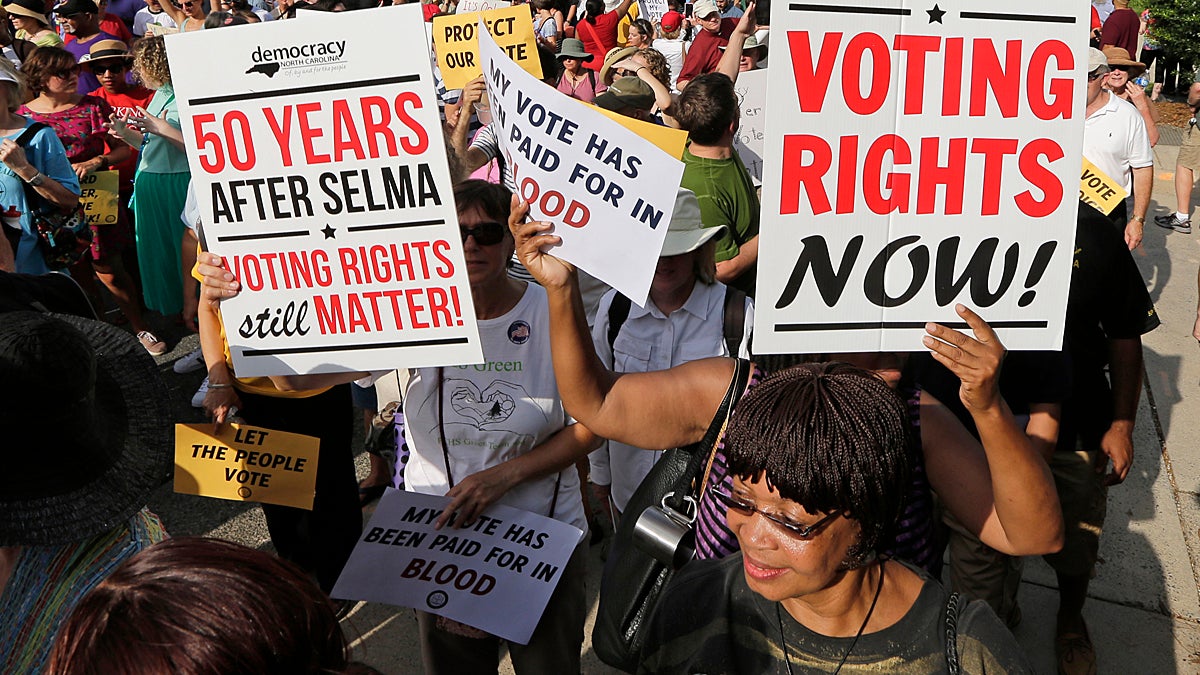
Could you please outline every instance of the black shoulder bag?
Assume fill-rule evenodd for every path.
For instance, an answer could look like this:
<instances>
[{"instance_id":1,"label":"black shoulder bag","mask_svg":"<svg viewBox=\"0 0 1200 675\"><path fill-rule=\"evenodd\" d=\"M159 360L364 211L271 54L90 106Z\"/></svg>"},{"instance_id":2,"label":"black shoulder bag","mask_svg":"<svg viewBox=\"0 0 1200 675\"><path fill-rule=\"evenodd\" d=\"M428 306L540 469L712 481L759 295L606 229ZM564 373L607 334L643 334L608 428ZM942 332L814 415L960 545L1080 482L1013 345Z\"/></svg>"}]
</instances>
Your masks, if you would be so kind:
<instances>
[{"instance_id":1,"label":"black shoulder bag","mask_svg":"<svg viewBox=\"0 0 1200 675\"><path fill-rule=\"evenodd\" d=\"M23 184L31 227L37 236L39 249L47 266L53 271L67 268L79 261L91 245L92 235L82 203L69 211L64 211L44 198L28 183ZM39 130L49 126L40 122L33 122L14 141L27 152L29 143Z\"/></svg>"},{"instance_id":2,"label":"black shoulder bag","mask_svg":"<svg viewBox=\"0 0 1200 675\"><path fill-rule=\"evenodd\" d=\"M738 358L736 370L723 400L704 437L699 443L667 450L639 486L629 501L614 536L601 581L598 612L592 635L592 645L601 661L628 672L635 672L645 637L645 629L662 592L678 568L691 559L694 543L694 521L709 467L735 401L745 389L751 371L750 362ZM676 534L682 534L672 545L661 536L672 529L672 521Z\"/></svg>"}]
</instances>

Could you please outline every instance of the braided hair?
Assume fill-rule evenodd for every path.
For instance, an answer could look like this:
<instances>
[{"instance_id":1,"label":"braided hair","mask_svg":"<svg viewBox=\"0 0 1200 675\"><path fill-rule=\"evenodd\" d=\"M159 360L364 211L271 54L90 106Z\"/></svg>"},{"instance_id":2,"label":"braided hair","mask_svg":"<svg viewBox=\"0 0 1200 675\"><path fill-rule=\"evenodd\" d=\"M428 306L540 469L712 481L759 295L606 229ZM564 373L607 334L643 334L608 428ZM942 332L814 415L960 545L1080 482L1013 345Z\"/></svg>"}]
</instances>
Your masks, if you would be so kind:
<instances>
[{"instance_id":1,"label":"braided hair","mask_svg":"<svg viewBox=\"0 0 1200 675\"><path fill-rule=\"evenodd\" d=\"M738 402L727 429L726 442L730 472L743 480L758 481L765 473L768 486L813 514L839 512L860 524L860 539L847 558L854 567L866 561L891 531L901 512L910 469L910 430L904 403L882 380L870 372L842 363L806 363L777 373L752 389Z\"/></svg>"}]
</instances>

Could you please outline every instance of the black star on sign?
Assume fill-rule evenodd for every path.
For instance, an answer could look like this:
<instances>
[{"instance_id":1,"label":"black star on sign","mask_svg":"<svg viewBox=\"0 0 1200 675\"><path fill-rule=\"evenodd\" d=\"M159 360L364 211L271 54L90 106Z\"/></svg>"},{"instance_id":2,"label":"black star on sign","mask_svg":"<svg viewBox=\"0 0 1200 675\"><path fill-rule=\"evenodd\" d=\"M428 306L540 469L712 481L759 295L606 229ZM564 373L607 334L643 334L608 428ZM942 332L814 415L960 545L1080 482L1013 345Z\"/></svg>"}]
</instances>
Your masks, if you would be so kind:
<instances>
[{"instance_id":1,"label":"black star on sign","mask_svg":"<svg viewBox=\"0 0 1200 675\"><path fill-rule=\"evenodd\" d=\"M325 235L325 239L330 239L335 238L335 230L328 224L321 230Z\"/></svg>"},{"instance_id":2,"label":"black star on sign","mask_svg":"<svg viewBox=\"0 0 1200 675\"><path fill-rule=\"evenodd\" d=\"M940 9L936 3L931 10L926 10L929 17L929 23L943 23L942 19L946 11Z\"/></svg>"}]
</instances>

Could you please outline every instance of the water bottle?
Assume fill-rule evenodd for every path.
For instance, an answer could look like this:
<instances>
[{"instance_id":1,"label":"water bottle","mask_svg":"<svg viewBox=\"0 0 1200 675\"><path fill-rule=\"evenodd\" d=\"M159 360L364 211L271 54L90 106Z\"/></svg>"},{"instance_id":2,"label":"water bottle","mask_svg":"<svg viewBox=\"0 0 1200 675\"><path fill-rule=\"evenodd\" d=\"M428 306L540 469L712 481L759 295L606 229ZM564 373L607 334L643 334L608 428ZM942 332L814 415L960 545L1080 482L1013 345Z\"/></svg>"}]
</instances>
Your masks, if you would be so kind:
<instances>
[{"instance_id":1,"label":"water bottle","mask_svg":"<svg viewBox=\"0 0 1200 675\"><path fill-rule=\"evenodd\" d=\"M1143 74L1134 79L1133 82L1136 85L1144 88L1149 85L1149 80L1147 76L1143 72Z\"/></svg>"}]
</instances>

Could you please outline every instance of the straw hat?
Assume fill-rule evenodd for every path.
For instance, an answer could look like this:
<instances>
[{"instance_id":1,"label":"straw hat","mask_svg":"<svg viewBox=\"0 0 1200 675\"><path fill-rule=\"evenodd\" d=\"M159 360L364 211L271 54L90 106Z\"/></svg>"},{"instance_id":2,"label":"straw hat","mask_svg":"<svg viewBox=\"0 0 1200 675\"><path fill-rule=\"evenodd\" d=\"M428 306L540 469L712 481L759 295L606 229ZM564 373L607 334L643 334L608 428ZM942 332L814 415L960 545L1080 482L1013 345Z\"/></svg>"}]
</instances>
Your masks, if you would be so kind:
<instances>
[{"instance_id":1,"label":"straw hat","mask_svg":"<svg viewBox=\"0 0 1200 675\"><path fill-rule=\"evenodd\" d=\"M2 5L10 15L19 16L34 19L44 26L49 27L50 22L44 13L41 3L34 0L13 0Z\"/></svg>"},{"instance_id":2,"label":"straw hat","mask_svg":"<svg viewBox=\"0 0 1200 675\"><path fill-rule=\"evenodd\" d=\"M1111 70L1121 66L1128 68L1128 75L1130 79L1136 78L1145 72L1146 68L1145 64L1132 60L1127 50L1117 47L1107 47L1102 51Z\"/></svg>"},{"instance_id":3,"label":"straw hat","mask_svg":"<svg viewBox=\"0 0 1200 675\"><path fill-rule=\"evenodd\" d=\"M105 323L76 317L28 312L5 313L0 321L0 438L0 546L58 544L85 539L119 526L146 504L149 494L170 478L173 461L169 394L152 359L131 335Z\"/></svg>"},{"instance_id":4,"label":"straw hat","mask_svg":"<svg viewBox=\"0 0 1200 675\"><path fill-rule=\"evenodd\" d=\"M618 63L638 52L638 47L614 47L606 54L602 67L599 72L601 81L607 83L610 70Z\"/></svg>"},{"instance_id":5,"label":"straw hat","mask_svg":"<svg viewBox=\"0 0 1200 675\"><path fill-rule=\"evenodd\" d=\"M82 56L78 60L81 65L86 67L91 63L106 60L123 60L127 62L132 61L132 56L125 43L119 40L98 40L89 48L89 53Z\"/></svg>"},{"instance_id":6,"label":"straw hat","mask_svg":"<svg viewBox=\"0 0 1200 675\"><path fill-rule=\"evenodd\" d=\"M702 221L698 200L693 191L683 188L679 188L675 205L660 257L668 257L684 254L698 249L711 239L720 234L727 228L723 225L706 228Z\"/></svg>"}]
</instances>

